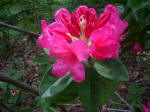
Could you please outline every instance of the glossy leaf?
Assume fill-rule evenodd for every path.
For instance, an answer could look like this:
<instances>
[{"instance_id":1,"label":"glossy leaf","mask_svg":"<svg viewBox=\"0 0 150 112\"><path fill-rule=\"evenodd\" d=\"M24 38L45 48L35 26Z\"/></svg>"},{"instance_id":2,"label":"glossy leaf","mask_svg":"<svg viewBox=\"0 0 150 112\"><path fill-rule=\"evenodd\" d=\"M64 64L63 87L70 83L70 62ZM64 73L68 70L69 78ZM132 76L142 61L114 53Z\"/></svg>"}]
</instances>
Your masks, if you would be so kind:
<instances>
[{"instance_id":1,"label":"glossy leaf","mask_svg":"<svg viewBox=\"0 0 150 112\"><path fill-rule=\"evenodd\" d=\"M86 78L79 86L79 92L80 100L82 103L83 107L87 110L89 111L87 112L93 112L100 106L104 105L109 100L110 94L111 96L116 89L118 84L118 82L113 81L100 77L96 71L92 68L90 69L86 69Z\"/></svg>"},{"instance_id":2,"label":"glossy leaf","mask_svg":"<svg viewBox=\"0 0 150 112\"><path fill-rule=\"evenodd\" d=\"M127 70L125 66L121 63L121 61L114 59L107 59L103 61L95 61L94 66L94 67L98 73L100 75L104 77L112 80L121 81L127 81L129 79L129 75Z\"/></svg>"},{"instance_id":3,"label":"glossy leaf","mask_svg":"<svg viewBox=\"0 0 150 112\"><path fill-rule=\"evenodd\" d=\"M69 75L68 75L64 77L60 79L59 79L51 85L49 85L49 86L46 90L42 95L42 97L51 97L65 89L72 81L72 77L71 79Z\"/></svg>"},{"instance_id":4,"label":"glossy leaf","mask_svg":"<svg viewBox=\"0 0 150 112\"><path fill-rule=\"evenodd\" d=\"M51 73L51 65L48 70L46 72L41 80L41 82L39 88L39 94L42 95L49 87L50 86L55 82L58 78L57 78L53 75Z\"/></svg>"},{"instance_id":5,"label":"glossy leaf","mask_svg":"<svg viewBox=\"0 0 150 112\"><path fill-rule=\"evenodd\" d=\"M69 103L75 100L78 96L78 84L73 81L64 89L64 90L56 94L51 98L50 99L51 103L54 104L60 104Z\"/></svg>"}]
</instances>

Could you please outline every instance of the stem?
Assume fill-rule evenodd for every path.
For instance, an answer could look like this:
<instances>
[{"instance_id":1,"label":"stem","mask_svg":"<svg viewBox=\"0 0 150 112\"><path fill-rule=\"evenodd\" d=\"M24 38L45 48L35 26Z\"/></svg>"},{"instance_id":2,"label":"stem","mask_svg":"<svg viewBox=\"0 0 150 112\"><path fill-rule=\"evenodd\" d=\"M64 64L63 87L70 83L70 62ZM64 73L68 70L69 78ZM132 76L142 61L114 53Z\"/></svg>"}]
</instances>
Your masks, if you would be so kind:
<instances>
[{"instance_id":1,"label":"stem","mask_svg":"<svg viewBox=\"0 0 150 112\"><path fill-rule=\"evenodd\" d=\"M113 112L111 111L118 112L133 112L130 110L125 110L119 109L107 108L103 108L103 110L109 111Z\"/></svg>"},{"instance_id":2,"label":"stem","mask_svg":"<svg viewBox=\"0 0 150 112\"><path fill-rule=\"evenodd\" d=\"M33 86L28 85L25 83L18 80L16 80L11 77L6 75L0 74L0 81L6 82L14 85L18 87L31 92L37 95L39 95L38 89L31 87Z\"/></svg>"},{"instance_id":3,"label":"stem","mask_svg":"<svg viewBox=\"0 0 150 112\"><path fill-rule=\"evenodd\" d=\"M7 24L3 22L0 22L0 26L7 27L7 28L15 30L21 32L25 33L29 35L35 36L39 36L40 35L34 32L31 32L21 28L11 25Z\"/></svg>"},{"instance_id":4,"label":"stem","mask_svg":"<svg viewBox=\"0 0 150 112\"><path fill-rule=\"evenodd\" d=\"M122 102L126 104L127 107L133 111L132 105L131 107L127 102L128 101L125 101L116 91L115 94Z\"/></svg>"}]
</instances>

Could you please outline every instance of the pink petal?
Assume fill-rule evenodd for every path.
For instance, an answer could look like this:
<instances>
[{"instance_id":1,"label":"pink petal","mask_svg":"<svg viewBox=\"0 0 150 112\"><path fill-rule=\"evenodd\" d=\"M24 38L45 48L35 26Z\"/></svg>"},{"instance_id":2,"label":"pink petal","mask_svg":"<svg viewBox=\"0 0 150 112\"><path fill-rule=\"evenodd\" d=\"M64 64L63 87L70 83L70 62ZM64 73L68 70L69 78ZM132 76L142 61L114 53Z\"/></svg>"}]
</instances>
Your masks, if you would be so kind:
<instances>
[{"instance_id":1,"label":"pink petal","mask_svg":"<svg viewBox=\"0 0 150 112\"><path fill-rule=\"evenodd\" d=\"M117 28L117 32L120 34L122 34L128 26L128 22L124 21L120 19L118 21Z\"/></svg>"},{"instance_id":2,"label":"pink petal","mask_svg":"<svg viewBox=\"0 0 150 112\"><path fill-rule=\"evenodd\" d=\"M112 40L111 37L114 36L110 34L107 30L103 29L99 30L95 30L91 35L92 44L91 51L92 56L97 59L102 60L109 58L118 58L119 48L119 42Z\"/></svg>"},{"instance_id":3,"label":"pink petal","mask_svg":"<svg viewBox=\"0 0 150 112\"><path fill-rule=\"evenodd\" d=\"M54 22L48 25L48 30L51 34L52 33L56 31L60 31L66 33L68 33L68 30L66 29L67 28L62 25L56 22Z\"/></svg>"},{"instance_id":4,"label":"pink petal","mask_svg":"<svg viewBox=\"0 0 150 112\"><path fill-rule=\"evenodd\" d=\"M144 112L150 112L150 109L148 108L143 104L142 105Z\"/></svg>"},{"instance_id":5,"label":"pink petal","mask_svg":"<svg viewBox=\"0 0 150 112\"><path fill-rule=\"evenodd\" d=\"M150 108L150 101L149 99L148 104L149 110Z\"/></svg>"},{"instance_id":6,"label":"pink petal","mask_svg":"<svg viewBox=\"0 0 150 112\"><path fill-rule=\"evenodd\" d=\"M47 28L47 24L45 20L41 20L41 25L43 32L45 32Z\"/></svg>"},{"instance_id":7,"label":"pink petal","mask_svg":"<svg viewBox=\"0 0 150 112\"><path fill-rule=\"evenodd\" d=\"M72 76L74 81L77 82L82 82L85 78L85 70L83 64L79 62L74 63L72 66L72 64L70 65L71 69L70 73L71 73Z\"/></svg>"},{"instance_id":8,"label":"pink petal","mask_svg":"<svg viewBox=\"0 0 150 112\"><path fill-rule=\"evenodd\" d=\"M142 50L142 48L138 42L136 42L132 50L132 54L133 53L141 52Z\"/></svg>"},{"instance_id":9,"label":"pink petal","mask_svg":"<svg viewBox=\"0 0 150 112\"><path fill-rule=\"evenodd\" d=\"M108 20L106 25L105 26L105 27L109 27L112 28L114 34L118 35L117 38L118 41L122 41L123 39L123 37L121 35L125 30L127 28L128 24L127 22L120 19L119 16L119 12L118 8L110 4L111 5L107 5L103 14L100 15L110 15L110 19Z\"/></svg>"},{"instance_id":10,"label":"pink petal","mask_svg":"<svg viewBox=\"0 0 150 112\"><path fill-rule=\"evenodd\" d=\"M111 18L109 22L112 24L117 24L119 17L119 12L118 8L110 4L108 5L107 5L104 11L104 13L109 14L111 14Z\"/></svg>"},{"instance_id":11,"label":"pink petal","mask_svg":"<svg viewBox=\"0 0 150 112\"><path fill-rule=\"evenodd\" d=\"M69 69L66 63L60 60L57 60L53 66L52 71L53 74L55 75L59 78L61 78L66 75Z\"/></svg>"},{"instance_id":12,"label":"pink petal","mask_svg":"<svg viewBox=\"0 0 150 112\"><path fill-rule=\"evenodd\" d=\"M76 13L78 20L82 15L85 19L86 17L86 12L88 11L88 7L84 5L82 5L78 8L77 9Z\"/></svg>"},{"instance_id":13,"label":"pink petal","mask_svg":"<svg viewBox=\"0 0 150 112\"><path fill-rule=\"evenodd\" d=\"M58 58L62 59L66 58L69 54L69 49L70 45L69 44L62 36L55 34L53 36L53 40L52 40L50 45L50 49L53 55L54 56Z\"/></svg>"},{"instance_id":14,"label":"pink petal","mask_svg":"<svg viewBox=\"0 0 150 112\"><path fill-rule=\"evenodd\" d=\"M37 43L38 41L38 45L44 48L49 48L49 42L50 44L49 38L51 38L43 35L40 35L38 38Z\"/></svg>"},{"instance_id":15,"label":"pink petal","mask_svg":"<svg viewBox=\"0 0 150 112\"><path fill-rule=\"evenodd\" d=\"M56 22L54 22L49 25L48 26L48 31L52 34L56 33L57 34L63 36L67 41L71 42L72 40L72 38L71 37L67 35L68 31L67 28L60 24Z\"/></svg>"},{"instance_id":16,"label":"pink petal","mask_svg":"<svg viewBox=\"0 0 150 112\"><path fill-rule=\"evenodd\" d=\"M47 25L45 20L42 20L41 23L42 28L43 32L43 34L38 37L38 43L41 47L45 48L49 48L51 37L51 36L48 31Z\"/></svg>"},{"instance_id":17,"label":"pink petal","mask_svg":"<svg viewBox=\"0 0 150 112\"><path fill-rule=\"evenodd\" d=\"M88 23L92 23L91 24L96 22L97 18L97 14L95 9L93 8L89 8L88 12L89 10L89 14L87 18L88 19Z\"/></svg>"},{"instance_id":18,"label":"pink petal","mask_svg":"<svg viewBox=\"0 0 150 112\"><path fill-rule=\"evenodd\" d=\"M87 44L87 43L81 40L80 40L73 42L71 45L71 49L74 54L75 54L79 61L86 61L88 58L90 54L90 49Z\"/></svg>"},{"instance_id":19,"label":"pink petal","mask_svg":"<svg viewBox=\"0 0 150 112\"><path fill-rule=\"evenodd\" d=\"M65 10L67 9L62 8L58 10L55 14L55 21L64 26L69 22L70 22L71 17L71 13L70 15L69 11Z\"/></svg>"}]
</instances>

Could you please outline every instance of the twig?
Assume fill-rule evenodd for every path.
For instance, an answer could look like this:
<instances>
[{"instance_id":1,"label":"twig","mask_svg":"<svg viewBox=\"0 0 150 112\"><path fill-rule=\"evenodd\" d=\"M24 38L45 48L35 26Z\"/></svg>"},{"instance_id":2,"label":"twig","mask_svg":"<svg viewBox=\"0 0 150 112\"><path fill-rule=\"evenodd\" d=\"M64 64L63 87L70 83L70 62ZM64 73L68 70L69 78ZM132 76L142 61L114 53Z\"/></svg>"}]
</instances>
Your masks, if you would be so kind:
<instances>
[{"instance_id":1,"label":"twig","mask_svg":"<svg viewBox=\"0 0 150 112\"><path fill-rule=\"evenodd\" d=\"M118 112L133 112L130 110L125 110L119 109L107 108L103 108L103 110L111 111Z\"/></svg>"},{"instance_id":2,"label":"twig","mask_svg":"<svg viewBox=\"0 0 150 112\"><path fill-rule=\"evenodd\" d=\"M17 31L25 33L29 35L36 36L36 37L40 35L34 32L31 32L21 28L11 25L4 23L5 22L0 22L0 26L6 27Z\"/></svg>"},{"instance_id":3,"label":"twig","mask_svg":"<svg viewBox=\"0 0 150 112\"><path fill-rule=\"evenodd\" d=\"M33 86L28 85L25 83L18 80L16 80L9 76L4 74L0 74L0 81L7 82L16 86L23 89L31 92L37 95L39 95L38 89L31 87Z\"/></svg>"},{"instance_id":4,"label":"twig","mask_svg":"<svg viewBox=\"0 0 150 112\"><path fill-rule=\"evenodd\" d=\"M125 103L127 107L133 111L133 110L132 106L129 105L127 101L125 101L116 91L115 94L123 103Z\"/></svg>"},{"instance_id":5,"label":"twig","mask_svg":"<svg viewBox=\"0 0 150 112\"><path fill-rule=\"evenodd\" d=\"M127 104L121 104L117 103L112 100L110 100L112 104L113 103L117 105L124 106Z\"/></svg>"}]
</instances>

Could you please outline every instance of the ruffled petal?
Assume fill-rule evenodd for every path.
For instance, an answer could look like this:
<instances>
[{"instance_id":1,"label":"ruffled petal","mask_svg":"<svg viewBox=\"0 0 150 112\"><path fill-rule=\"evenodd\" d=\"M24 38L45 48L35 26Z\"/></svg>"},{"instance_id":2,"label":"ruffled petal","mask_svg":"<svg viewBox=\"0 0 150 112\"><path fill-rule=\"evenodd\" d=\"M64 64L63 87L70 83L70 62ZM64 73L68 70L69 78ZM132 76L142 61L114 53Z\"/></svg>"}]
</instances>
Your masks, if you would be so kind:
<instances>
[{"instance_id":1,"label":"ruffled petal","mask_svg":"<svg viewBox=\"0 0 150 112\"><path fill-rule=\"evenodd\" d=\"M55 16L55 21L64 26L69 22L71 21L71 13L70 15L69 11L65 10L67 9L61 8L60 10L56 11Z\"/></svg>"},{"instance_id":2,"label":"ruffled petal","mask_svg":"<svg viewBox=\"0 0 150 112\"><path fill-rule=\"evenodd\" d=\"M85 78L85 70L83 64L79 62L77 62L73 64L73 67L72 64L70 65L71 69L70 72L72 76L74 81L77 82L82 82Z\"/></svg>"},{"instance_id":3,"label":"ruffled petal","mask_svg":"<svg viewBox=\"0 0 150 112\"><path fill-rule=\"evenodd\" d=\"M114 36L112 35L110 35L109 32L103 29L101 30L95 30L91 35L92 44L91 51L92 56L97 59L102 60L109 58L118 58L119 48L119 42L115 41L111 39L111 36Z\"/></svg>"},{"instance_id":4,"label":"ruffled petal","mask_svg":"<svg viewBox=\"0 0 150 112\"><path fill-rule=\"evenodd\" d=\"M87 44L87 43L81 40L78 40L76 41L71 44L71 51L75 54L79 61L86 61L88 58L90 54L90 49Z\"/></svg>"},{"instance_id":5,"label":"ruffled petal","mask_svg":"<svg viewBox=\"0 0 150 112\"><path fill-rule=\"evenodd\" d=\"M38 45L44 48L49 48L50 41L49 37L42 35L41 34L38 38L37 43L38 41Z\"/></svg>"},{"instance_id":6,"label":"ruffled petal","mask_svg":"<svg viewBox=\"0 0 150 112\"><path fill-rule=\"evenodd\" d=\"M57 60L53 66L52 71L52 73L58 77L59 78L61 78L65 76L69 70L69 69L66 63L60 60Z\"/></svg>"},{"instance_id":7,"label":"ruffled petal","mask_svg":"<svg viewBox=\"0 0 150 112\"><path fill-rule=\"evenodd\" d=\"M48 31L51 33L55 33L53 32L60 31L66 33L68 33L68 30L66 29L67 28L62 25L56 22L54 22L48 25Z\"/></svg>"},{"instance_id":8,"label":"ruffled petal","mask_svg":"<svg viewBox=\"0 0 150 112\"><path fill-rule=\"evenodd\" d=\"M111 19L110 17L109 23L113 24L117 24L119 17L119 12L118 8L110 4L108 5L107 5L104 11L104 14L111 14Z\"/></svg>"},{"instance_id":9,"label":"ruffled petal","mask_svg":"<svg viewBox=\"0 0 150 112\"><path fill-rule=\"evenodd\" d=\"M82 15L85 20L87 18L86 14L87 16L88 7L84 5L82 5L78 8L77 9L76 14L78 19L80 19L80 18Z\"/></svg>"},{"instance_id":10,"label":"ruffled petal","mask_svg":"<svg viewBox=\"0 0 150 112\"><path fill-rule=\"evenodd\" d=\"M65 59L70 53L69 54L69 49L70 45L69 44L62 36L55 34L54 33L53 38L50 45L50 49L53 55L54 56L60 59Z\"/></svg>"},{"instance_id":11,"label":"ruffled petal","mask_svg":"<svg viewBox=\"0 0 150 112\"><path fill-rule=\"evenodd\" d=\"M108 14L106 15L110 14L111 16L109 20L107 25L105 25L113 28L111 29L115 29L115 33L116 31L117 35L120 35L124 32L128 25L128 22L121 20L119 16L119 12L118 8L110 4L111 5L107 5L105 9L104 14ZM118 40L121 40L123 39L120 39L121 37L122 36L118 36Z\"/></svg>"},{"instance_id":12,"label":"ruffled petal","mask_svg":"<svg viewBox=\"0 0 150 112\"><path fill-rule=\"evenodd\" d=\"M42 28L43 32L43 34L38 37L38 43L41 47L45 48L49 48L51 37L51 36L48 31L47 25L45 20L42 20L41 23Z\"/></svg>"}]
</instances>

